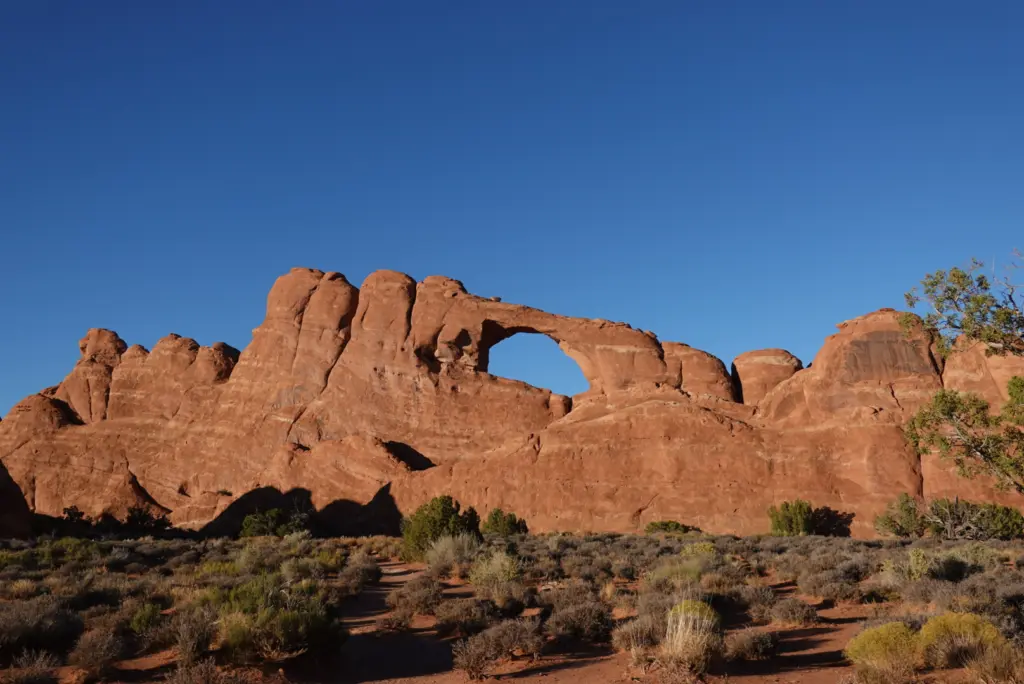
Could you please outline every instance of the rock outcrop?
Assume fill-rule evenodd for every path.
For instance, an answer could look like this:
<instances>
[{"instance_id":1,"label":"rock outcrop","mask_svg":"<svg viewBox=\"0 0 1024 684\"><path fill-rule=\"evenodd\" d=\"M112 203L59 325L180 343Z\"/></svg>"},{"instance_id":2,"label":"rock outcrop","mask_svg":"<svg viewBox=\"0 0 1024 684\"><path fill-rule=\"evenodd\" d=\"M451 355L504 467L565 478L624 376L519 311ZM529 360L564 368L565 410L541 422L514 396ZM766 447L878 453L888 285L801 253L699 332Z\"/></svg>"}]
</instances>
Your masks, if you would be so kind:
<instances>
[{"instance_id":1,"label":"rock outcrop","mask_svg":"<svg viewBox=\"0 0 1024 684\"><path fill-rule=\"evenodd\" d=\"M941 367L924 332L904 333L897 312L885 310L842 323L807 369L787 351L766 350L738 356L732 373L713 355L619 323L562 316L469 294L460 282L442 276L415 280L392 271L375 272L357 289L340 274L295 268L277 280L268 297L266 317L243 352L170 334L149 351L105 330L90 330L80 344L81 358L62 384L22 400L0 424L0 459L32 511L54 515L73 504L89 515L122 515L134 505L165 513L178 525L200 527L240 511L251 492L301 492L316 508L353 519L397 516L439 493L450 493L481 511L499 505L526 518L534 530L634 530L654 519L677 519L715 532L763 533L769 504L799 496L853 515L853 534L871 535L873 517L902 491L923 497L961 484L943 463L919 458L904 443L899 425L940 386L979 389L996 399L1005 378L1024 369L1020 359L993 360L975 349ZM520 332L547 335L578 364L591 387L573 398L487 373L491 348ZM986 482L970 482L980 498L995 498ZM1003 494L1001 499L1020 505L1020 498Z\"/></svg>"}]
</instances>

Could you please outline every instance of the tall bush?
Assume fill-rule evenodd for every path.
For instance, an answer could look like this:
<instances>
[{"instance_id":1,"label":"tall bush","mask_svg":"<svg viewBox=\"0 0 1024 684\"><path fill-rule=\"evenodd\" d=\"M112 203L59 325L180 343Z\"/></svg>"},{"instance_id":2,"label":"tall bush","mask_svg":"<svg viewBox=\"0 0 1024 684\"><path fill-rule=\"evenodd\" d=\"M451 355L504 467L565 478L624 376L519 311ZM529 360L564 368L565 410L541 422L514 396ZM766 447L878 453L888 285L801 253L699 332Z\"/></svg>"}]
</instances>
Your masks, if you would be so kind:
<instances>
[{"instance_id":1,"label":"tall bush","mask_svg":"<svg viewBox=\"0 0 1024 684\"><path fill-rule=\"evenodd\" d=\"M455 536L465 533L480 537L480 519L474 508L470 507L462 512L460 504L449 495L437 496L420 507L410 516L402 521L404 553L409 560L421 560L434 541L444 536Z\"/></svg>"}]
</instances>

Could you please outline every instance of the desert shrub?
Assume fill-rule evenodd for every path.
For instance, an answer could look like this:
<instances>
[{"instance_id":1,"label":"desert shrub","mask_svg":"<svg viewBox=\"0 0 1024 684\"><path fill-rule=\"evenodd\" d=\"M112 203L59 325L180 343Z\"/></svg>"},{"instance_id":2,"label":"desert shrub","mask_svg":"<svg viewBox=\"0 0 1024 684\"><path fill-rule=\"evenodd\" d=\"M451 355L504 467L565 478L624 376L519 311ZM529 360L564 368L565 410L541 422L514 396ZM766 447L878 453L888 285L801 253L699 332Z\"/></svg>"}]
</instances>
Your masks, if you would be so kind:
<instances>
[{"instance_id":1,"label":"desert shrub","mask_svg":"<svg viewBox=\"0 0 1024 684\"><path fill-rule=\"evenodd\" d=\"M768 510L772 536L791 537L811 535L834 536L849 536L853 514L838 512L826 506L815 508L805 500L798 499L794 501L784 501L778 506L772 505Z\"/></svg>"},{"instance_id":2,"label":"desert shrub","mask_svg":"<svg viewBox=\"0 0 1024 684\"><path fill-rule=\"evenodd\" d=\"M392 591L386 599L387 604L397 612L411 615L418 614L432 614L442 598L443 589L438 579L426 574L421 574L404 585Z\"/></svg>"},{"instance_id":3,"label":"desert shrub","mask_svg":"<svg viewBox=\"0 0 1024 684\"><path fill-rule=\"evenodd\" d=\"M519 519L514 513L510 512L506 513L501 508L495 508L490 511L480 530L485 534L504 537L511 536L517 534L524 534L528 533L528 527L525 520Z\"/></svg>"},{"instance_id":4,"label":"desert shrub","mask_svg":"<svg viewBox=\"0 0 1024 684\"><path fill-rule=\"evenodd\" d=\"M919 508L917 500L905 493L901 493L895 502L888 504L884 513L876 517L874 522L875 530L884 535L890 535L901 538L922 537L928 527L924 515Z\"/></svg>"},{"instance_id":5,"label":"desert shrub","mask_svg":"<svg viewBox=\"0 0 1024 684\"><path fill-rule=\"evenodd\" d=\"M443 635L456 634L463 636L471 636L485 629L498 619L498 609L492 601L474 598L445 599L436 606L435 611L438 632Z\"/></svg>"},{"instance_id":6,"label":"desert shrub","mask_svg":"<svg viewBox=\"0 0 1024 684\"><path fill-rule=\"evenodd\" d=\"M982 654L971 659L967 664L968 671L976 677L983 684L1024 684L1024 654L1008 645L986 648Z\"/></svg>"},{"instance_id":7,"label":"desert shrub","mask_svg":"<svg viewBox=\"0 0 1024 684\"><path fill-rule=\"evenodd\" d=\"M531 620L510 620L491 627L476 635L456 644L453 648L453 657L455 668L464 671L471 680L482 679L491 664L516 653L535 656L539 653L543 645L537 623Z\"/></svg>"},{"instance_id":8,"label":"desert shrub","mask_svg":"<svg viewBox=\"0 0 1024 684\"><path fill-rule=\"evenodd\" d=\"M469 580L473 585L486 591L494 589L506 583L517 580L521 574L519 559L503 551L497 551L488 556L477 560L473 565L469 574Z\"/></svg>"},{"instance_id":9,"label":"desert shrub","mask_svg":"<svg viewBox=\"0 0 1024 684\"><path fill-rule=\"evenodd\" d=\"M795 598L785 598L775 603L771 610L771 621L780 624L801 625L809 625L817 622L817 613L813 607Z\"/></svg>"},{"instance_id":10,"label":"desert shrub","mask_svg":"<svg viewBox=\"0 0 1024 684\"><path fill-rule=\"evenodd\" d=\"M698 531L697 528L677 522L673 520L664 520L660 521L652 521L645 526L645 534L651 535L654 534L685 534L694 531Z\"/></svg>"},{"instance_id":11,"label":"desert shrub","mask_svg":"<svg viewBox=\"0 0 1024 684\"><path fill-rule=\"evenodd\" d=\"M935 536L951 540L976 540L981 541L994 539L1007 540L1024 537L1024 516L1017 509L992 503L978 503L957 499L939 499L932 502L929 507L928 521L929 531Z\"/></svg>"},{"instance_id":12,"label":"desert shrub","mask_svg":"<svg viewBox=\"0 0 1024 684\"><path fill-rule=\"evenodd\" d=\"M435 540L443 536L455 536L463 533L478 536L480 523L478 513L471 507L462 513L460 504L449 495L436 497L420 507L409 517L402 521L403 546L405 555L412 560L422 559L426 551Z\"/></svg>"},{"instance_id":13,"label":"desert shrub","mask_svg":"<svg viewBox=\"0 0 1024 684\"><path fill-rule=\"evenodd\" d=\"M610 612L607 606L598 601L593 600L555 609L550 616L545 624L545 629L553 636L559 639L570 639L591 642L602 642L607 640L610 636L613 625Z\"/></svg>"},{"instance_id":14,"label":"desert shrub","mask_svg":"<svg viewBox=\"0 0 1024 684\"><path fill-rule=\"evenodd\" d=\"M794 501L784 501L777 507L773 504L768 510L771 526L771 534L777 536L800 536L812 534L812 516L813 510L809 502L799 499Z\"/></svg>"},{"instance_id":15,"label":"desert shrub","mask_svg":"<svg viewBox=\"0 0 1024 684\"><path fill-rule=\"evenodd\" d=\"M3 593L8 597L15 600L23 600L36 596L39 592L39 587L35 581L25 578L20 578L8 584L3 587Z\"/></svg>"},{"instance_id":16,"label":"desert shrub","mask_svg":"<svg viewBox=\"0 0 1024 684\"><path fill-rule=\"evenodd\" d=\"M684 557L707 557L716 555L716 549L714 543L710 541L693 542L685 546L680 550L680 555Z\"/></svg>"},{"instance_id":17,"label":"desert shrub","mask_svg":"<svg viewBox=\"0 0 1024 684\"><path fill-rule=\"evenodd\" d=\"M17 656L26 651L44 651L56 654L64 654L73 646L83 629L82 619L74 613L62 607L58 601L51 597L39 597L28 601L0 604L0 663L9 663Z\"/></svg>"},{"instance_id":18,"label":"desert shrub","mask_svg":"<svg viewBox=\"0 0 1024 684\"><path fill-rule=\"evenodd\" d=\"M133 507L128 510L124 525L125 531L130 534L140 536L155 534L162 532L170 528L171 524L165 515L155 515L147 509L142 507Z\"/></svg>"},{"instance_id":19,"label":"desert shrub","mask_svg":"<svg viewBox=\"0 0 1024 684\"><path fill-rule=\"evenodd\" d=\"M747 628L729 635L725 641L725 654L727 659L745 661L765 660L771 658L778 649L779 640L776 633Z\"/></svg>"},{"instance_id":20,"label":"desert shrub","mask_svg":"<svg viewBox=\"0 0 1024 684\"><path fill-rule=\"evenodd\" d=\"M664 635L665 629L665 618L660 619L648 614L639 616L616 627L612 634L612 644L618 650L632 653L639 649L648 649L660 643Z\"/></svg>"},{"instance_id":21,"label":"desert shrub","mask_svg":"<svg viewBox=\"0 0 1024 684\"><path fill-rule=\"evenodd\" d=\"M464 533L454 536L446 535L433 541L425 554L425 558L431 573L439 577L448 577L454 573L460 576L463 574L463 569L473 562L480 549L480 543L477 537L471 534Z\"/></svg>"},{"instance_id":22,"label":"desert shrub","mask_svg":"<svg viewBox=\"0 0 1024 684\"><path fill-rule=\"evenodd\" d=\"M61 663L53 655L44 651L27 651L15 658L14 665L17 671L10 671L0 678L0 680L9 684L58 684L57 669Z\"/></svg>"},{"instance_id":23,"label":"desert shrub","mask_svg":"<svg viewBox=\"0 0 1024 684\"><path fill-rule=\"evenodd\" d=\"M171 624L172 632L178 655L179 663L188 666L196 665L201 657L206 653L214 636L214 615L212 611L201 609L181 610L175 614Z\"/></svg>"},{"instance_id":24,"label":"desert shrub","mask_svg":"<svg viewBox=\"0 0 1024 684\"><path fill-rule=\"evenodd\" d=\"M770 587L761 585L745 585L739 589L736 595L737 599L746 610L751 619L756 622L768 622L771 618L771 610L778 598L774 591Z\"/></svg>"},{"instance_id":25,"label":"desert shrub","mask_svg":"<svg viewBox=\"0 0 1024 684\"><path fill-rule=\"evenodd\" d=\"M376 582L382 577L382 572L378 564L367 552L360 550L350 556L339 576L338 583L339 588L343 595L354 595L359 593L366 584Z\"/></svg>"},{"instance_id":26,"label":"desert shrub","mask_svg":"<svg viewBox=\"0 0 1024 684\"><path fill-rule=\"evenodd\" d=\"M129 625L131 631L138 635L142 635L154 628L161 619L162 615L160 606L154 603L145 603L135 611L130 620Z\"/></svg>"},{"instance_id":27,"label":"desert shrub","mask_svg":"<svg viewBox=\"0 0 1024 684\"><path fill-rule=\"evenodd\" d=\"M644 585L654 590L670 591L674 589L684 588L699 582L703 571L703 564L701 559L692 557L688 558L677 557L679 558L668 558L660 562L647 572L643 577Z\"/></svg>"},{"instance_id":28,"label":"desert shrub","mask_svg":"<svg viewBox=\"0 0 1024 684\"><path fill-rule=\"evenodd\" d=\"M274 508L266 511L249 514L243 519L240 536L244 538L271 536L284 537L290 534L306 530L309 524L309 517L307 513L297 510L289 512L279 508Z\"/></svg>"},{"instance_id":29,"label":"desert shrub","mask_svg":"<svg viewBox=\"0 0 1024 684\"><path fill-rule=\"evenodd\" d=\"M112 628L97 628L84 633L79 640L70 654L69 659L70 664L84 671L87 677L92 679L101 678L111 671L115 662L122 656L125 646L121 636Z\"/></svg>"},{"instance_id":30,"label":"desert shrub","mask_svg":"<svg viewBox=\"0 0 1024 684\"><path fill-rule=\"evenodd\" d=\"M836 569L820 573L802 574L798 580L798 586L801 592L827 600L838 601L849 601L857 599L862 595L857 582L848 580L841 570Z\"/></svg>"},{"instance_id":31,"label":"desert shrub","mask_svg":"<svg viewBox=\"0 0 1024 684\"><path fill-rule=\"evenodd\" d=\"M981 656L989 649L1003 647L1006 643L1005 639L996 627L991 622L980 616L968 613L946 613L932 618L922 627L919 637L920 647L926 664L935 667L960 667Z\"/></svg>"},{"instance_id":32,"label":"desert shrub","mask_svg":"<svg viewBox=\"0 0 1024 684\"><path fill-rule=\"evenodd\" d=\"M219 671L213 658L186 665L179 665L164 681L168 684L243 684L246 680L226 672Z\"/></svg>"},{"instance_id":33,"label":"desert shrub","mask_svg":"<svg viewBox=\"0 0 1024 684\"><path fill-rule=\"evenodd\" d=\"M846 647L845 654L865 681L881 684L899 684L910 681L917 653L918 643L917 636L904 622L890 622L876 627L865 629L853 638Z\"/></svg>"},{"instance_id":34,"label":"desert shrub","mask_svg":"<svg viewBox=\"0 0 1024 684\"><path fill-rule=\"evenodd\" d=\"M718 615L703 602L688 600L678 604L669 611L666 620L666 632L661 644L661 658L669 667L695 674L701 674L707 671L713 659L722 652L723 644L720 632Z\"/></svg>"},{"instance_id":35,"label":"desert shrub","mask_svg":"<svg viewBox=\"0 0 1024 684\"><path fill-rule=\"evenodd\" d=\"M248 662L256 657L273 661L283 660L339 640L343 633L336 621L329 615L316 583L308 581L294 585L283 585L278 574L263 574L233 588L225 595L216 596L213 601L221 609L220 632L227 653L234 662Z\"/></svg>"},{"instance_id":36,"label":"desert shrub","mask_svg":"<svg viewBox=\"0 0 1024 684\"><path fill-rule=\"evenodd\" d=\"M685 599L672 606L668 613L669 618L674 614L691 614L718 627L720 618L716 611L708 604L703 601L694 599Z\"/></svg>"}]
</instances>

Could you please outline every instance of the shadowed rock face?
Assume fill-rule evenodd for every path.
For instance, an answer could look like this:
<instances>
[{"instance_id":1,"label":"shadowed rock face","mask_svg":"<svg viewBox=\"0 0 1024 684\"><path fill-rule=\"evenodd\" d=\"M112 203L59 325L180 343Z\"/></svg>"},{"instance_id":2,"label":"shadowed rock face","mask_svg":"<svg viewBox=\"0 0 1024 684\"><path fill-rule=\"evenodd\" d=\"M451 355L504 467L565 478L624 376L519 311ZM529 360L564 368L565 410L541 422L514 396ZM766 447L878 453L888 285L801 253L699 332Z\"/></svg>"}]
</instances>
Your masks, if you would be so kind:
<instances>
[{"instance_id":1,"label":"shadowed rock face","mask_svg":"<svg viewBox=\"0 0 1024 684\"><path fill-rule=\"evenodd\" d=\"M295 268L277 280L268 297L266 318L242 353L222 343L207 348L177 334L163 338L151 351L125 344L113 331L91 330L80 343L82 357L61 385L25 399L0 424L0 458L31 510L56 516L73 504L89 515L122 514L136 504L165 513L179 526L206 525L251 491L308 491L311 503L322 510L394 510L382 492L406 513L432 496L446 492L479 509L501 506L527 518L533 530L633 530L654 519L676 519L717 532L765 532L769 504L798 496L854 515L853 534L870 535L873 516L902 491L920 496L949 490L956 478L940 462L922 461L904 445L899 425L944 382L924 333L903 334L894 311L884 310L841 324L807 369L787 351L766 350L738 356L732 373L713 355L616 322L565 317L469 294L458 280L432 276L418 283L404 274L380 270L356 288L340 274ZM548 335L579 365L591 387L572 398L487 373L490 348L520 332ZM1024 371L1021 361L974 355L946 366L946 384L984 392L998 403L1008 375ZM979 498L998 498L981 482L972 484Z\"/></svg>"}]
</instances>

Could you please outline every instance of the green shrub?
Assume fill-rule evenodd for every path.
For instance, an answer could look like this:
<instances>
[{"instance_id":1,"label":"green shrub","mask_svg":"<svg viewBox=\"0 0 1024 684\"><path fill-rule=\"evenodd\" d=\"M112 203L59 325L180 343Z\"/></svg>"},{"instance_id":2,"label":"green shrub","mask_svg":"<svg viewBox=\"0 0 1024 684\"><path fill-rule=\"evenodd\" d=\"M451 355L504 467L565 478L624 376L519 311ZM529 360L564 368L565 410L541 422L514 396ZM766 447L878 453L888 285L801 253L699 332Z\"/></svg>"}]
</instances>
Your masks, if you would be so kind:
<instances>
[{"instance_id":1,"label":"green shrub","mask_svg":"<svg viewBox=\"0 0 1024 684\"><path fill-rule=\"evenodd\" d=\"M925 517L919 509L917 500L905 493L901 493L895 502L888 504L886 511L875 519L875 527L878 532L885 535L890 535L901 538L921 537L927 529Z\"/></svg>"},{"instance_id":2,"label":"green shrub","mask_svg":"<svg viewBox=\"0 0 1024 684\"><path fill-rule=\"evenodd\" d=\"M697 531L697 528L683 524L673 520L663 520L661 521L653 521L647 524L645 528L645 534L651 535L656 534L685 534L693 531Z\"/></svg>"},{"instance_id":3,"label":"green shrub","mask_svg":"<svg viewBox=\"0 0 1024 684\"><path fill-rule=\"evenodd\" d=\"M472 507L461 513L460 504L449 495L436 497L416 510L413 514L402 522L404 553L411 560L420 560L434 541L444 536L454 536L465 533L480 537L479 516Z\"/></svg>"},{"instance_id":4,"label":"green shrub","mask_svg":"<svg viewBox=\"0 0 1024 684\"><path fill-rule=\"evenodd\" d=\"M853 638L846 647L845 655L852 663L863 680L880 684L901 684L911 680L913 665L917 655L918 645L917 635L903 622L892 622L864 630Z\"/></svg>"},{"instance_id":5,"label":"green shrub","mask_svg":"<svg viewBox=\"0 0 1024 684\"><path fill-rule=\"evenodd\" d=\"M282 537L306 530L309 524L308 514L300 511L287 512L279 508L274 508L262 513L259 512L247 515L243 520L240 534L242 538L272 536Z\"/></svg>"},{"instance_id":6,"label":"green shrub","mask_svg":"<svg viewBox=\"0 0 1024 684\"><path fill-rule=\"evenodd\" d=\"M812 521L813 509L809 502L800 499L793 501L784 501L777 507L773 505L767 510L771 524L771 534L775 536L800 536L813 534Z\"/></svg>"},{"instance_id":7,"label":"green shrub","mask_svg":"<svg viewBox=\"0 0 1024 684\"><path fill-rule=\"evenodd\" d=\"M524 534L528 533L528 528L525 520L519 519L513 512L505 513L501 508L495 508L489 513L482 526L481 531L485 534L505 537L517 534Z\"/></svg>"},{"instance_id":8,"label":"green shrub","mask_svg":"<svg viewBox=\"0 0 1024 684\"><path fill-rule=\"evenodd\" d=\"M935 667L960 667L981 656L991 648L1003 648L1006 644L1005 638L993 624L981 616L969 613L944 613L928 620L922 628L919 637L920 648L926 664Z\"/></svg>"},{"instance_id":9,"label":"green shrub","mask_svg":"<svg viewBox=\"0 0 1024 684\"><path fill-rule=\"evenodd\" d=\"M336 620L330 616L316 582L309 580L291 585L283 585L279 574L263 574L224 593L212 595L212 602L220 607L222 617L220 621L221 637L230 658L236 662L249 662L257 658L272 661L279 661L337 641L343 634Z\"/></svg>"},{"instance_id":10,"label":"green shrub","mask_svg":"<svg viewBox=\"0 0 1024 684\"><path fill-rule=\"evenodd\" d=\"M1007 540L1021 538L1024 534L1024 516L1017 509L992 503L978 503L957 499L938 499L931 503L929 509L929 532L938 537L951 540L972 540L983 541L992 539Z\"/></svg>"},{"instance_id":11,"label":"green shrub","mask_svg":"<svg viewBox=\"0 0 1024 684\"><path fill-rule=\"evenodd\" d=\"M129 625L130 629L137 635L142 635L154 628L161 619L161 610L160 606L154 603L144 603L132 616Z\"/></svg>"}]
</instances>

